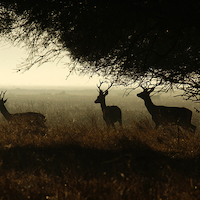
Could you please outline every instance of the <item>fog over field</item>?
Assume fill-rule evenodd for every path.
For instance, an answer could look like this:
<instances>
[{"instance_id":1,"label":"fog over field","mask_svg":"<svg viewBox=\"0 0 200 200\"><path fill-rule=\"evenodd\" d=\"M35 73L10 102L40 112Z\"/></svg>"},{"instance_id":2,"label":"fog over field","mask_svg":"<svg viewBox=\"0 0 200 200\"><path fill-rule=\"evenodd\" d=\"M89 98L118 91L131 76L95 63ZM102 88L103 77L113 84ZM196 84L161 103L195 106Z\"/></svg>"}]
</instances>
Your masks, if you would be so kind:
<instances>
[{"instance_id":1,"label":"fog over field","mask_svg":"<svg viewBox=\"0 0 200 200\"><path fill-rule=\"evenodd\" d=\"M25 112L31 111L36 112L40 112L46 116L47 116L47 122L48 126L63 124L66 124L70 122L78 122L87 125L94 116L96 118L99 126L104 127L105 123L102 117L102 112L99 104L94 103L98 94L96 86L92 87L30 87L21 87L15 88L11 87L3 88L6 92L7 103L5 104L10 113ZM144 101L135 95L141 91L140 88L133 90L127 97L125 88L117 88L113 87L109 92L108 96L106 96L106 105L116 105L122 109L122 118L124 127L130 127L133 121L146 120L147 118L154 128L155 125L151 118L151 116L148 112L144 104ZM168 93L156 93L151 97L154 104L168 106L185 107L189 109L193 112L192 122L197 128L197 133L199 133L199 123L200 117L194 108L194 107L198 109L198 104L189 101L185 101L182 97L174 97L177 93L170 92ZM1 114L0 119L1 122L5 121L3 116Z\"/></svg>"}]
</instances>

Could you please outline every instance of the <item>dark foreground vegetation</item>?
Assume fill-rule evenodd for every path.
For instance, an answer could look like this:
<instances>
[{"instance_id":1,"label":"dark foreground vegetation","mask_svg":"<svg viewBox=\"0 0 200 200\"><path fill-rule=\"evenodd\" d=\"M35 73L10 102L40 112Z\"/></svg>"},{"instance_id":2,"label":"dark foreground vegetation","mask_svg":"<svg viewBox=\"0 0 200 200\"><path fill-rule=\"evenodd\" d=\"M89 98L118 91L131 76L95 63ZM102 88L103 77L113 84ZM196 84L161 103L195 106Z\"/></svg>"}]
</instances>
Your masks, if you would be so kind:
<instances>
[{"instance_id":1,"label":"dark foreground vegetation","mask_svg":"<svg viewBox=\"0 0 200 200\"><path fill-rule=\"evenodd\" d=\"M108 131L100 114L100 107L85 108L82 104L79 108L78 114L83 120L76 118L67 118L70 114L69 110L74 108L62 104L63 110L56 113L55 110L59 110L58 104L54 105L56 109L51 109L50 104L46 102L48 109L43 105L43 110L49 118L48 131L45 136L38 134L20 134L18 130L12 130L3 119L0 128L0 199L21 199L57 199L61 200L66 199L83 199L87 200L100 199L131 199L148 199L200 199L200 138L198 134L192 135L183 131L178 132L176 126L166 130L159 129L155 131L149 118L145 116L131 119L131 115L122 105L121 107L124 114L124 128L116 131L112 130ZM31 104L29 100L25 101L29 107L25 107L21 101L24 109L38 109L37 104ZM13 104L10 96L10 111L11 113ZM87 102L82 97L79 103ZM70 101L69 97L65 102ZM72 105L76 105L75 100Z\"/></svg>"}]
</instances>

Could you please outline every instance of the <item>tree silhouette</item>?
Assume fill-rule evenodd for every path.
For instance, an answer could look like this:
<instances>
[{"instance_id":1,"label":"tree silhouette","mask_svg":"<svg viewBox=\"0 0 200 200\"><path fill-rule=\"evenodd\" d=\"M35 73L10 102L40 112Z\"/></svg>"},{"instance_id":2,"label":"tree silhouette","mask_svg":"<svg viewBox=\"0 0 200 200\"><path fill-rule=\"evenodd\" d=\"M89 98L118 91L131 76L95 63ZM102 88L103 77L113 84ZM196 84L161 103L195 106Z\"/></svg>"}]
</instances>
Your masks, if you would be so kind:
<instances>
[{"instance_id":1,"label":"tree silhouette","mask_svg":"<svg viewBox=\"0 0 200 200\"><path fill-rule=\"evenodd\" d=\"M0 19L1 24L0 29L1 34L15 42L20 44L25 42L31 48L30 57L28 58L29 64L24 69L28 69L37 63L40 64L54 58L65 56L67 51L74 62L81 62L81 67L75 66L75 69L84 72L98 73L104 75L113 77L123 84L128 84L137 81L141 83L155 79L161 83L166 83L171 86L175 84L180 87L185 91L184 95L188 99L199 100L199 81L200 75L199 71L200 53L200 27L199 23L200 19L200 2L197 0L188 0L184 1L180 0L156 0L152 1L148 0L120 1L109 0L105 1L91 0L74 0L68 1L42 0L17 0L19 1L10 0L0 1L1 10Z\"/></svg>"}]
</instances>

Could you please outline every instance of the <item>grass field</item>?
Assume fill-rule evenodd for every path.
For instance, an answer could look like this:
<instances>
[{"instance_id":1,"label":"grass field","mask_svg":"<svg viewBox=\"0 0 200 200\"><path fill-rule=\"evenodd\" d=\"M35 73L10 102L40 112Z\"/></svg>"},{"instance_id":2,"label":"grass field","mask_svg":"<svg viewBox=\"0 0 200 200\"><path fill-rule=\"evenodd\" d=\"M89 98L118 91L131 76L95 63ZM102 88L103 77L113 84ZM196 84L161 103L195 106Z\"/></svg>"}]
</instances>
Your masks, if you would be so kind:
<instances>
[{"instance_id":1,"label":"grass field","mask_svg":"<svg viewBox=\"0 0 200 200\"><path fill-rule=\"evenodd\" d=\"M178 132L176 127L172 127L164 132L161 128L156 131L153 123L142 101L133 94L122 98L123 91L111 92L106 99L108 105L116 104L121 108L123 116L123 130L116 126L117 130L107 130L103 121L100 106L93 103L98 93L94 91L68 91L64 92L58 91L43 93L38 92L32 93L23 93L19 94L11 91L7 93L8 101L6 105L10 113L33 111L40 112L47 117L48 133L44 136L37 134L21 134L10 128L1 115L0 118L0 199L14 200L19 199L41 199L62 200L67 199L94 200L98 199L109 200L113 199L119 200L123 199L160 200L168 199L187 200L200 199L200 140L198 126L200 118L198 113L194 113L194 106L180 100L173 104L182 105L189 108L193 111L193 124L197 126L197 132L194 136L184 131ZM169 105L171 98L166 98L155 97L153 101L158 104Z\"/></svg>"}]
</instances>

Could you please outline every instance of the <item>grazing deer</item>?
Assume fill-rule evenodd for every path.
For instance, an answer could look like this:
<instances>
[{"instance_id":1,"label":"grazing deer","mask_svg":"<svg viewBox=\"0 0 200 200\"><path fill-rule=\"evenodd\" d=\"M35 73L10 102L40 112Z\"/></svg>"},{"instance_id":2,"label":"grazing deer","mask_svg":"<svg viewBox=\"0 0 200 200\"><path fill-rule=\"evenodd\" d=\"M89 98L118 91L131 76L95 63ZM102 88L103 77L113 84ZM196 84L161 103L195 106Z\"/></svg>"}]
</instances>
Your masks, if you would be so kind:
<instances>
[{"instance_id":1,"label":"grazing deer","mask_svg":"<svg viewBox=\"0 0 200 200\"><path fill-rule=\"evenodd\" d=\"M182 107L172 107L158 106L154 105L152 101L151 102L150 94L154 89L155 88L148 89L144 89L143 87L143 92L137 94L137 96L143 99L145 103L145 105L147 109L152 116L152 120L155 122L156 126L155 128L157 129L160 125L164 125L175 124L182 127L183 128L194 133L195 133L196 126L192 125L191 122L192 115L192 111L186 108Z\"/></svg>"},{"instance_id":2,"label":"grazing deer","mask_svg":"<svg viewBox=\"0 0 200 200\"><path fill-rule=\"evenodd\" d=\"M111 88L112 84L108 87L108 89L103 92L100 88L103 82L101 82L99 86L97 86L99 90L99 95L95 101L94 103L99 103L101 104L101 108L103 113L103 118L105 121L107 125L107 127L110 127L111 124L114 129L115 129L115 127L114 123L118 121L121 126L122 126L122 120L121 109L117 106L106 106L105 99L106 95L108 95L108 90Z\"/></svg>"},{"instance_id":3,"label":"grazing deer","mask_svg":"<svg viewBox=\"0 0 200 200\"><path fill-rule=\"evenodd\" d=\"M6 108L4 104L5 104L7 100L8 99L4 100L5 92L1 92L0 97L0 110L3 115L10 125L19 126L29 130L39 131L43 130L43 132L46 128L45 124L44 123L46 120L45 116L39 113L31 112L22 113L10 114Z\"/></svg>"}]
</instances>

